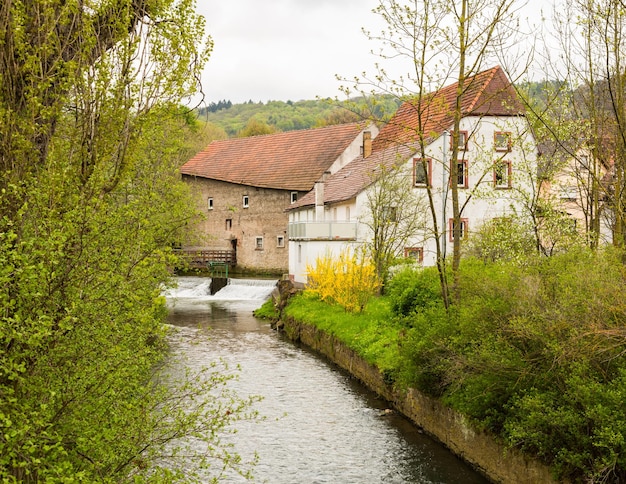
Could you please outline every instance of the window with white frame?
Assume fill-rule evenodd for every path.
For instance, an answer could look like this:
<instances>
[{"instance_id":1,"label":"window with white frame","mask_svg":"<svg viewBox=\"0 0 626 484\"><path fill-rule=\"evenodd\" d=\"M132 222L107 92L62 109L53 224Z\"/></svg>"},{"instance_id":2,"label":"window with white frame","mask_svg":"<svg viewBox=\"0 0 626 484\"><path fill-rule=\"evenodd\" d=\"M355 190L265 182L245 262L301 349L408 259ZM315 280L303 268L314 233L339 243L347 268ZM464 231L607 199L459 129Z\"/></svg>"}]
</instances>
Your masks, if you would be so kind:
<instances>
[{"instance_id":1,"label":"window with white frame","mask_svg":"<svg viewBox=\"0 0 626 484\"><path fill-rule=\"evenodd\" d=\"M468 226L468 219L463 217L460 221L460 238L463 239L467 236ZM450 217L448 226L449 230L449 240L451 243L454 239L454 232L455 226L454 219Z\"/></svg>"},{"instance_id":2,"label":"window with white frame","mask_svg":"<svg viewBox=\"0 0 626 484\"><path fill-rule=\"evenodd\" d=\"M295 203L298 199L298 192L296 191L292 191L290 194L290 196L291 204Z\"/></svg>"},{"instance_id":3,"label":"window with white frame","mask_svg":"<svg viewBox=\"0 0 626 484\"><path fill-rule=\"evenodd\" d=\"M249 206L249 196L247 195L243 195L242 202L243 209L244 208L248 208Z\"/></svg>"},{"instance_id":4,"label":"window with white frame","mask_svg":"<svg viewBox=\"0 0 626 484\"><path fill-rule=\"evenodd\" d=\"M280 235L278 236L277 237L277 248L284 248L285 246L285 237L281 235Z\"/></svg>"},{"instance_id":5,"label":"window with white frame","mask_svg":"<svg viewBox=\"0 0 626 484\"><path fill-rule=\"evenodd\" d=\"M214 206L213 202L213 198L211 197L210 196L207 200L207 209L209 210L213 210Z\"/></svg>"},{"instance_id":6,"label":"window with white frame","mask_svg":"<svg viewBox=\"0 0 626 484\"><path fill-rule=\"evenodd\" d=\"M562 201L567 202L577 202L579 194L577 187L573 185L561 187L559 196Z\"/></svg>"},{"instance_id":7,"label":"window with white frame","mask_svg":"<svg viewBox=\"0 0 626 484\"><path fill-rule=\"evenodd\" d=\"M257 236L255 239L255 250L263 250L263 237L261 236Z\"/></svg>"},{"instance_id":8,"label":"window with white frame","mask_svg":"<svg viewBox=\"0 0 626 484\"><path fill-rule=\"evenodd\" d=\"M511 188L512 184L512 165L510 161L503 160L499 160L495 162L494 167L493 178L495 188Z\"/></svg>"},{"instance_id":9,"label":"window with white frame","mask_svg":"<svg viewBox=\"0 0 626 484\"><path fill-rule=\"evenodd\" d=\"M502 152L507 152L511 150L512 143L511 138L511 132L497 131L494 134L494 147L495 151Z\"/></svg>"},{"instance_id":10,"label":"window with white frame","mask_svg":"<svg viewBox=\"0 0 626 484\"><path fill-rule=\"evenodd\" d=\"M432 174L432 159L422 159L416 158L412 161L414 162L413 173L413 180L414 186L419 187L426 187L431 186Z\"/></svg>"},{"instance_id":11,"label":"window with white frame","mask_svg":"<svg viewBox=\"0 0 626 484\"><path fill-rule=\"evenodd\" d=\"M422 263L423 261L423 247L408 247L404 249L404 254L405 258L414 260L414 261L418 263Z\"/></svg>"}]
</instances>

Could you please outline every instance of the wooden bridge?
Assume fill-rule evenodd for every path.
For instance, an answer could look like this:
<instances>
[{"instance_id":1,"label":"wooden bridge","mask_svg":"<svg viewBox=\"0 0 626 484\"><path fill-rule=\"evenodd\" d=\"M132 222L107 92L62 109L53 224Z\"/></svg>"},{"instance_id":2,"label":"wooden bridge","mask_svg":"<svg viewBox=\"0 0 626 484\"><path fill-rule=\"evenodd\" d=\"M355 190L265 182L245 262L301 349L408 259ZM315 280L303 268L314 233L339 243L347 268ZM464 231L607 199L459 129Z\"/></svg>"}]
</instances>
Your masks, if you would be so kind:
<instances>
[{"instance_id":1,"label":"wooden bridge","mask_svg":"<svg viewBox=\"0 0 626 484\"><path fill-rule=\"evenodd\" d=\"M232 267L236 266L236 252L233 250L219 250L207 249L193 250L177 249L176 253L180 255L187 263L190 268L199 269L210 269L213 267Z\"/></svg>"}]
</instances>

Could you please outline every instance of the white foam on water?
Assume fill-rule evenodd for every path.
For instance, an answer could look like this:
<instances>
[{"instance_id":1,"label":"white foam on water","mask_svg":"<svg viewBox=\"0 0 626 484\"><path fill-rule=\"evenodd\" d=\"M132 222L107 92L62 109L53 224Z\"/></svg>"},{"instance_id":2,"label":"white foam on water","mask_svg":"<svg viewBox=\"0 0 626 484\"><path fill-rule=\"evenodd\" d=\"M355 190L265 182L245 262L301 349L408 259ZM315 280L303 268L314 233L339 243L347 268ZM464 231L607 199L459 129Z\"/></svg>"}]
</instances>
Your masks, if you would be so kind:
<instances>
[{"instance_id":1,"label":"white foam on water","mask_svg":"<svg viewBox=\"0 0 626 484\"><path fill-rule=\"evenodd\" d=\"M244 279L240 279L230 278L227 285L214 295L210 295L210 290L211 278L205 277L194 277L190 276L177 278L177 287L171 288L164 292L165 298L170 299L218 300L223 301L263 301L269 297L277 282L276 280Z\"/></svg>"}]
</instances>

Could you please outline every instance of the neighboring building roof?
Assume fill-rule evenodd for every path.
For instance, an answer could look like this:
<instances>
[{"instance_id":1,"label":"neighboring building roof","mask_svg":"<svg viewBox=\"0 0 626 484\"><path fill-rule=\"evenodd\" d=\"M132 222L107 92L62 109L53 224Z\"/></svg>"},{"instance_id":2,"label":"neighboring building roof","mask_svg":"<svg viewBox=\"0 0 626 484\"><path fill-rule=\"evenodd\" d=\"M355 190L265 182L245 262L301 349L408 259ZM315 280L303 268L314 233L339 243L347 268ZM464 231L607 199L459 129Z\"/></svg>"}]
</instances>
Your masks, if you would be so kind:
<instances>
[{"instance_id":1,"label":"neighboring building roof","mask_svg":"<svg viewBox=\"0 0 626 484\"><path fill-rule=\"evenodd\" d=\"M453 125L453 112L457 94L457 82L425 97L421 103L421 115L418 102L412 101L405 102L373 141L373 154L365 159L361 155L325 180L324 187L324 203L328 204L350 200L376 180L376 175L382 166L389 167L396 163L405 161L416 152L420 121L423 125L423 132L427 144L434 140ZM508 79L500 67L494 67L466 80L461 102L463 116L512 116L525 114L524 107ZM315 205L315 193L313 189L287 209L292 210L307 206Z\"/></svg>"},{"instance_id":2,"label":"neighboring building roof","mask_svg":"<svg viewBox=\"0 0 626 484\"><path fill-rule=\"evenodd\" d=\"M365 127L364 123L351 123L320 128L225 140L212 142L207 148L196 155L181 168L181 174L223 181L238 184L258 187L302 191L309 191L314 184L356 138Z\"/></svg>"},{"instance_id":3,"label":"neighboring building roof","mask_svg":"<svg viewBox=\"0 0 626 484\"><path fill-rule=\"evenodd\" d=\"M454 83L424 97L420 100L411 100L403 103L387 125L381 129L373 144L374 150L383 148L392 144L412 143L418 140L421 132L427 141L438 137L445 130L452 126L457 94L458 83ZM497 66L466 79L460 100L462 116L513 116L526 114L524 107L511 83L501 68Z\"/></svg>"},{"instance_id":4,"label":"neighboring building roof","mask_svg":"<svg viewBox=\"0 0 626 484\"><path fill-rule=\"evenodd\" d=\"M359 156L340 170L326 179L324 183L324 203L329 204L350 200L365 188L377 180L379 173L383 166L388 168L404 161L414 153L414 149L406 145L392 145L385 149L378 150L366 158ZM288 210L297 209L301 207L315 205L315 190L312 190L292 204Z\"/></svg>"}]
</instances>

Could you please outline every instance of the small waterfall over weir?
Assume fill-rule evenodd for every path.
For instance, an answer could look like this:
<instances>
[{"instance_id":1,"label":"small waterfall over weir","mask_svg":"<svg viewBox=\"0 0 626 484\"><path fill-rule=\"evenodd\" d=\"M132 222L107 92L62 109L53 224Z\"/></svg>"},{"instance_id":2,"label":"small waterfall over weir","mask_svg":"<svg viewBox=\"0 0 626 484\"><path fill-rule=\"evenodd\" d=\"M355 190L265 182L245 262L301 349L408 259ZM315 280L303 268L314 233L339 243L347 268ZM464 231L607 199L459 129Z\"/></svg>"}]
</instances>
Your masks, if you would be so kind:
<instances>
[{"instance_id":1,"label":"small waterfall over weir","mask_svg":"<svg viewBox=\"0 0 626 484\"><path fill-rule=\"evenodd\" d=\"M229 278L227 284L213 295L211 293L211 283L212 281L210 277L189 277L177 277L177 287L171 288L165 291L164 295L168 300L191 299L198 301L254 301L260 304L270 296L277 283L277 280L255 279L247 279Z\"/></svg>"}]
</instances>

